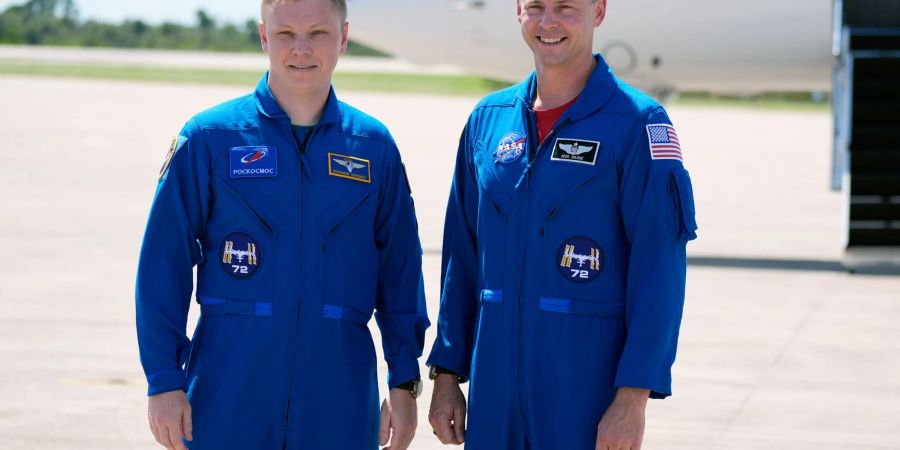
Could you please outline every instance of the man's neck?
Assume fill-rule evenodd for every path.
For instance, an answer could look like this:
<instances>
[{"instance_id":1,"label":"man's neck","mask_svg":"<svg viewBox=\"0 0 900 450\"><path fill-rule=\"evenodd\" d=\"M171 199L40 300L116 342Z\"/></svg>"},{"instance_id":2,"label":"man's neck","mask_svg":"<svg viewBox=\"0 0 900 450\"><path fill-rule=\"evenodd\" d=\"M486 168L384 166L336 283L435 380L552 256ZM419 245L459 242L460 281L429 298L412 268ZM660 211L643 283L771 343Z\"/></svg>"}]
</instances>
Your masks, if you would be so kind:
<instances>
[{"instance_id":1,"label":"man's neck","mask_svg":"<svg viewBox=\"0 0 900 450\"><path fill-rule=\"evenodd\" d=\"M292 124L296 125L309 126L316 125L320 120L326 103L330 93L330 88L306 92L298 92L283 88L280 84L271 82L271 79L268 84L278 105L283 109L290 118Z\"/></svg>"},{"instance_id":2,"label":"man's neck","mask_svg":"<svg viewBox=\"0 0 900 450\"><path fill-rule=\"evenodd\" d=\"M537 79L537 90L533 107L537 109L551 109L564 105L579 95L590 77L596 65L596 61L591 54L590 59L582 59L576 65L558 66L544 66L538 65L536 69Z\"/></svg>"}]
</instances>

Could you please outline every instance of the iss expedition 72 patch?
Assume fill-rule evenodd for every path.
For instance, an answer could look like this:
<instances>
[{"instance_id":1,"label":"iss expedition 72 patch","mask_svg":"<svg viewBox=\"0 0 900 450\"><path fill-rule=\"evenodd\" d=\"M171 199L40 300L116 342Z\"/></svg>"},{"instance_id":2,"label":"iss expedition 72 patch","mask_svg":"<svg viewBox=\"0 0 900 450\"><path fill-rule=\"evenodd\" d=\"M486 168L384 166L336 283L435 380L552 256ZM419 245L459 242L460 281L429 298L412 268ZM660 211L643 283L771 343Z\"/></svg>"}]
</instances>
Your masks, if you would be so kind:
<instances>
[{"instance_id":1,"label":"iss expedition 72 patch","mask_svg":"<svg viewBox=\"0 0 900 450\"><path fill-rule=\"evenodd\" d=\"M557 255L558 267L562 276L569 280L574 282L585 283L594 280L600 274L604 264L604 255L602 249L598 243L589 238L577 236L567 238L561 246Z\"/></svg>"},{"instance_id":2,"label":"iss expedition 72 patch","mask_svg":"<svg viewBox=\"0 0 900 450\"><path fill-rule=\"evenodd\" d=\"M558 138L555 142L551 156L551 160L585 164L590 165L594 165L600 149L600 143L596 141L592 141L576 139Z\"/></svg>"},{"instance_id":3,"label":"iss expedition 72 patch","mask_svg":"<svg viewBox=\"0 0 900 450\"><path fill-rule=\"evenodd\" d=\"M261 251L255 239L247 233L239 232L233 232L224 239L221 245L220 251L222 268L230 275L239 279L246 279L253 275L261 263L262 257Z\"/></svg>"}]
</instances>

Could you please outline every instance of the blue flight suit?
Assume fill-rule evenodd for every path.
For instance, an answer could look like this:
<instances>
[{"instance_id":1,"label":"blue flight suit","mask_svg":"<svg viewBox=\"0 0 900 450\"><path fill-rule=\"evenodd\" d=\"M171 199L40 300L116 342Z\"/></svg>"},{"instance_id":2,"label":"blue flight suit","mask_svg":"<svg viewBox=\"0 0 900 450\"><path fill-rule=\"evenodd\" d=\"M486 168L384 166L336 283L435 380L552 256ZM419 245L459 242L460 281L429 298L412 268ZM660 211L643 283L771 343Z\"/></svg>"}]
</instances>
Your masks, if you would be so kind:
<instances>
[{"instance_id":1,"label":"blue flight suit","mask_svg":"<svg viewBox=\"0 0 900 450\"><path fill-rule=\"evenodd\" d=\"M599 54L597 65L576 102L566 110L544 142L538 143L533 110L536 76L482 99L470 116L461 137L445 224L442 270L442 295L437 337L427 363L470 377L466 448L472 450L594 450L597 426L618 387L647 388L655 398L671 395L671 372L683 306L686 266L685 243L697 236L691 182L681 160L677 137L664 110L650 98L616 79Z\"/></svg>"},{"instance_id":2,"label":"blue flight suit","mask_svg":"<svg viewBox=\"0 0 900 450\"><path fill-rule=\"evenodd\" d=\"M182 130L161 173L142 246L136 288L137 328L141 360L149 385L149 395L180 389L186 390L193 410L194 449L376 449L379 419L375 350L367 324L374 310L389 371L389 388L419 377L418 362L428 325L421 269L422 254L412 198L398 149L386 128L376 120L337 100L332 88L320 121L305 138L295 139L289 116L280 108L267 85L267 74L254 92L196 115ZM197 268L196 296L201 313L192 341L185 334L195 264Z\"/></svg>"}]
</instances>

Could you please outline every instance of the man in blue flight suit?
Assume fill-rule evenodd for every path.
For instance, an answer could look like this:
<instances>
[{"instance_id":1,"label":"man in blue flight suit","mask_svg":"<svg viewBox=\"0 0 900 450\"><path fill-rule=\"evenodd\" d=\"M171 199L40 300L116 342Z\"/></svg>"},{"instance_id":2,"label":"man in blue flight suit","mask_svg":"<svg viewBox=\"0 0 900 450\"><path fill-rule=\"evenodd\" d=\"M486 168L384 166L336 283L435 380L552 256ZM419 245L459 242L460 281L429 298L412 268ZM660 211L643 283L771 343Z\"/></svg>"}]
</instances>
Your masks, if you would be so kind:
<instances>
[{"instance_id":1,"label":"man in blue flight suit","mask_svg":"<svg viewBox=\"0 0 900 450\"><path fill-rule=\"evenodd\" d=\"M671 394L671 373L684 299L687 241L696 237L691 182L683 164L678 137L665 111L651 99L616 79L601 56L592 54L593 32L605 17L606 0L519 0L517 8L523 36L534 55L536 71L522 83L484 98L475 108L462 132L446 218L443 250L442 296L436 340L428 361L435 384L429 422L443 444L465 444L471 450L621 450L641 448L646 400ZM459 383L469 379L468 416Z\"/></svg>"},{"instance_id":2,"label":"man in blue flight suit","mask_svg":"<svg viewBox=\"0 0 900 450\"><path fill-rule=\"evenodd\" d=\"M418 362L428 324L421 271L421 252L413 203L398 150L387 129L374 119L336 99L330 80L339 55L346 50L348 31L345 0L263 0L259 32L271 66L254 92L198 114L187 123L173 144L162 170L141 250L136 297L137 327L141 358L149 386L149 416L151 429L158 442L170 449L377 449L379 443L395 450L407 449L416 427L416 397L420 391ZM367 325L373 311L382 336L390 390L379 417L375 351ZM197 268L196 296L201 313L192 341L185 334L195 264Z\"/></svg>"}]
</instances>

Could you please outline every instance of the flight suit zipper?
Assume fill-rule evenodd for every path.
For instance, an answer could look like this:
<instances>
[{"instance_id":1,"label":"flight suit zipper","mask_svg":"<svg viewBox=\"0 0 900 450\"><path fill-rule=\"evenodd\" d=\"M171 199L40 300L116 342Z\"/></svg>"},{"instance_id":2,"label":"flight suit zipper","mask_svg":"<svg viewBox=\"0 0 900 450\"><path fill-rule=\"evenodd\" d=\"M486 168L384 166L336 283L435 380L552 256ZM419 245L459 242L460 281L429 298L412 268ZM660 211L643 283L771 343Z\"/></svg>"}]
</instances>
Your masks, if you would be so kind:
<instances>
[{"instance_id":1,"label":"flight suit zipper","mask_svg":"<svg viewBox=\"0 0 900 450\"><path fill-rule=\"evenodd\" d=\"M521 365L523 349L521 344L523 340L521 322L523 296L526 268L526 261L528 254L528 239L524 239L520 270L518 291L515 306L515 334L514 371L517 375L518 401L521 416L528 430L527 416L523 396L523 371ZM568 123L570 119L565 119L551 130L545 138L535 147L529 146L527 156L528 162L522 175L515 186L516 190L521 184L524 177L525 182L524 199L524 213L522 217L523 233L528 234L528 230L530 202L529 198L531 171L543 145L564 126ZM536 136L536 120L533 112L530 108L526 108L525 113L529 137L533 142L537 141ZM540 230L542 237L543 229Z\"/></svg>"},{"instance_id":2,"label":"flight suit zipper","mask_svg":"<svg viewBox=\"0 0 900 450\"><path fill-rule=\"evenodd\" d=\"M289 132L296 145L298 158L298 179L300 184L298 200L299 201L298 210L298 221L300 232L298 255L302 256L303 234L303 187L304 168L303 159L309 143L319 127L316 124L301 143L297 140L289 123ZM295 373L296 360L301 313L302 298L298 298L294 326L294 336L291 342L289 381L286 406L284 416L284 426L289 429ZM301 283L303 279L302 274L300 274ZM301 270L305 266L301 264Z\"/></svg>"}]
</instances>

